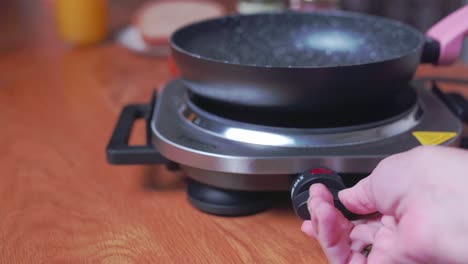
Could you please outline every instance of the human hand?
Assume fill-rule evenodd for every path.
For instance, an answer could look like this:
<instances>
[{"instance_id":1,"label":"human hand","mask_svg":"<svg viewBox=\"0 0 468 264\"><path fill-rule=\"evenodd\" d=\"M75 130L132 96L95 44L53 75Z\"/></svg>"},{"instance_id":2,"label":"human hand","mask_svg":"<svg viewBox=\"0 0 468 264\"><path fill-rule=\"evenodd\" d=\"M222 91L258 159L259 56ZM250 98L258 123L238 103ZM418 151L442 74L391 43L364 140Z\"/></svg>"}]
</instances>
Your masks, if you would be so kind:
<instances>
[{"instance_id":1,"label":"human hand","mask_svg":"<svg viewBox=\"0 0 468 264\"><path fill-rule=\"evenodd\" d=\"M311 186L308 206L312 219L303 223L302 230L311 237L317 239L331 264L352 263L468 263L468 172L468 152L456 148L425 146L392 156L382 161L370 175L351 188L342 191L338 194L341 201L349 211L362 215L374 215L357 221L349 222L333 205L333 198L324 185L318 184ZM368 245L373 245L367 258L360 252Z\"/></svg>"}]
</instances>

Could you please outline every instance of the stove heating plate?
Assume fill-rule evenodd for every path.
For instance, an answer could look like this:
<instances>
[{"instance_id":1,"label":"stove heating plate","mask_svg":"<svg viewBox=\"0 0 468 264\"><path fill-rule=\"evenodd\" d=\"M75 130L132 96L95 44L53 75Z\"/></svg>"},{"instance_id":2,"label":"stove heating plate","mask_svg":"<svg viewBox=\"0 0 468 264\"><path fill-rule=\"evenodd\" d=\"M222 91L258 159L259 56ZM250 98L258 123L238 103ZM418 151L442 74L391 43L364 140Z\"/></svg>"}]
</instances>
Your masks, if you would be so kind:
<instances>
[{"instance_id":1,"label":"stove heating plate","mask_svg":"<svg viewBox=\"0 0 468 264\"><path fill-rule=\"evenodd\" d=\"M369 174L381 160L393 154L406 151L421 144L414 136L412 132L421 131L455 132L457 136L442 144L457 146L460 142L463 124L431 90L427 83L414 81L412 85L417 94L417 103L397 116L371 124L345 128L291 128L264 126L231 120L214 115L198 107L189 100L187 89L180 80L174 80L166 85L154 106L151 122L152 143L162 156L178 164L189 177L199 182L225 189L249 191L280 191L290 189L291 175L297 175L313 167L323 166L342 174Z\"/></svg>"}]
</instances>

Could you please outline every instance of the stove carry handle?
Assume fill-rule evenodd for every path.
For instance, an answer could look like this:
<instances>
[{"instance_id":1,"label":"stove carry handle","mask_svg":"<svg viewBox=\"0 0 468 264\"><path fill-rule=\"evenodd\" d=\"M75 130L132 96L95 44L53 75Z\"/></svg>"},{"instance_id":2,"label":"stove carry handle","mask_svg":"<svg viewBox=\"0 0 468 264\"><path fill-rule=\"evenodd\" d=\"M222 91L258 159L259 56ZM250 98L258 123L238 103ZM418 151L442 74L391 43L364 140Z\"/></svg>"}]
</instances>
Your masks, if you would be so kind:
<instances>
[{"instance_id":1,"label":"stove carry handle","mask_svg":"<svg viewBox=\"0 0 468 264\"><path fill-rule=\"evenodd\" d=\"M107 159L109 163L119 165L151 164L167 164L168 162L156 149L151 143L151 138L150 123L156 99L156 95L154 93L151 104L133 104L125 106L121 113L106 150L107 154ZM128 143L132 128L135 121L142 118L146 118L146 145L140 146L129 146Z\"/></svg>"},{"instance_id":2,"label":"stove carry handle","mask_svg":"<svg viewBox=\"0 0 468 264\"><path fill-rule=\"evenodd\" d=\"M468 84L468 81L465 80L449 79L440 78L436 81L432 81L432 89L433 93L437 95L447 106L463 123L468 125L468 101L464 96L460 94L455 92L449 93L444 93L438 86L437 82L445 82L463 84ZM468 150L468 137L466 136L461 139L460 147Z\"/></svg>"},{"instance_id":3,"label":"stove carry handle","mask_svg":"<svg viewBox=\"0 0 468 264\"><path fill-rule=\"evenodd\" d=\"M468 82L463 80L447 79L441 79L441 80L432 82L432 89L433 93L437 95L447 106L460 120L466 124L468 124L468 102L464 96L459 93L454 92L448 93L443 92L438 86L438 82L451 82L461 84L468 84Z\"/></svg>"}]
</instances>

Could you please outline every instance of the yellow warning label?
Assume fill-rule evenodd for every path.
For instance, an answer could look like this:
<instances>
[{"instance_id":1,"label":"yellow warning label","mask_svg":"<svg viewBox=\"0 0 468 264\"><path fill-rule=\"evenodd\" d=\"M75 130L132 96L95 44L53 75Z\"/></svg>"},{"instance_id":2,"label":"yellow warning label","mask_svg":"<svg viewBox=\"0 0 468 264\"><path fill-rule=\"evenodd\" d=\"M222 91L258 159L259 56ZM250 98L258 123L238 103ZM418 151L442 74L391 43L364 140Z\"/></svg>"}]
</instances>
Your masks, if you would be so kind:
<instances>
[{"instance_id":1,"label":"yellow warning label","mask_svg":"<svg viewBox=\"0 0 468 264\"><path fill-rule=\"evenodd\" d=\"M415 138L423 145L439 145L453 138L458 134L454 132L445 132L425 131L416 131L412 133Z\"/></svg>"}]
</instances>

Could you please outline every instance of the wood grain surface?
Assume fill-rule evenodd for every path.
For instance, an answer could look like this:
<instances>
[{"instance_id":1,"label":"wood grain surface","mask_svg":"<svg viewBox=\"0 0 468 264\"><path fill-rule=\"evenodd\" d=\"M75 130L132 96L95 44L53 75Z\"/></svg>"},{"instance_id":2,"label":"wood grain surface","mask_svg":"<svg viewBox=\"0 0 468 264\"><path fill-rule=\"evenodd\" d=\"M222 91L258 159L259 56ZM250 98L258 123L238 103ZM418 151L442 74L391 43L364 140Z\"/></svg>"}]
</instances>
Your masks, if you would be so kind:
<instances>
[{"instance_id":1,"label":"wood grain surface","mask_svg":"<svg viewBox=\"0 0 468 264\"><path fill-rule=\"evenodd\" d=\"M8 7L28 10L26 16L18 19L23 23L10 23L10 39L18 37L17 30L23 30L20 38L12 45L0 45L0 263L327 263L316 241L308 239L300 231L301 222L293 213L288 202L281 202L266 212L246 217L224 218L204 214L191 207L186 199L184 177L179 173L173 173L160 166L111 166L106 162L105 148L119 112L124 104L147 101L153 89L159 87L170 78L165 59L143 57L132 54L112 41L91 48L73 49L62 43L55 33L52 20L41 1L9 1L31 5ZM429 67L421 70L420 74L441 74L466 77L467 68L458 66L440 71ZM144 137L136 136L131 142L140 143ZM141 124L135 130L142 135L143 130Z\"/></svg>"}]
</instances>

